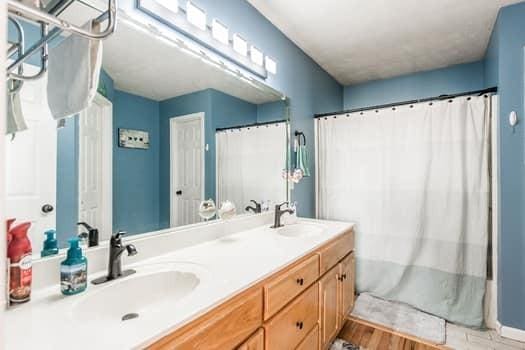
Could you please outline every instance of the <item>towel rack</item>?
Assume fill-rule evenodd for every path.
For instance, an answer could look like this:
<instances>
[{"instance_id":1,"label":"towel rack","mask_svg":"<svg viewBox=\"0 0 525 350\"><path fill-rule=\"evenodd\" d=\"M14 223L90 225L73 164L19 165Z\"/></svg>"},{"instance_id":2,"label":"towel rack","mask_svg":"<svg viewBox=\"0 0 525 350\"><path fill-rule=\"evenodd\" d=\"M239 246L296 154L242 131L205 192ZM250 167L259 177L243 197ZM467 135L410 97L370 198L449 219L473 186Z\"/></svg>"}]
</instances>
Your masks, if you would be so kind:
<instances>
[{"instance_id":1,"label":"towel rack","mask_svg":"<svg viewBox=\"0 0 525 350\"><path fill-rule=\"evenodd\" d=\"M297 139L298 143L298 145L301 145L301 136L302 136L305 147L306 145L306 137L304 133L297 130L296 130L294 134Z\"/></svg>"},{"instance_id":2,"label":"towel rack","mask_svg":"<svg viewBox=\"0 0 525 350\"><path fill-rule=\"evenodd\" d=\"M47 71L48 49L48 43L53 39L65 32L69 32L75 35L79 35L86 38L99 40L104 39L113 34L116 28L117 18L117 0L108 0L108 5L107 10L94 20L99 24L107 19L108 22L106 28L100 32L93 32L70 23L57 17L60 13L73 3L76 0L61 0L57 2L49 12L38 8L26 5L16 0L8 0L8 13L10 21L15 24L18 34L18 42L13 42L8 49L8 57L13 57L16 53L16 58L7 68L7 79L20 80L18 81L38 79ZM24 49L24 38L22 26L17 22L15 18L20 18L38 23L41 28L41 38L25 51ZM22 75L21 65L31 56L40 50L41 68L40 72L33 76L29 77ZM53 30L49 30L49 25L53 26ZM17 74L13 72L18 68Z\"/></svg>"}]
</instances>

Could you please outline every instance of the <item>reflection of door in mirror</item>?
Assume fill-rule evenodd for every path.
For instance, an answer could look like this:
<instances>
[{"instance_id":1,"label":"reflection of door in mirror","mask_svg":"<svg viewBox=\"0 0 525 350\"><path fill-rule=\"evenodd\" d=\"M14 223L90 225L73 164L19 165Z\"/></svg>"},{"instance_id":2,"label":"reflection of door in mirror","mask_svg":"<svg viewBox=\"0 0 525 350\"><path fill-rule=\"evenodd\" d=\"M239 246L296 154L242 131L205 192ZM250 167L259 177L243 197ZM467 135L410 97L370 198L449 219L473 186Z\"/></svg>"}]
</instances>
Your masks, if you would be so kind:
<instances>
[{"instance_id":1,"label":"reflection of door in mirror","mask_svg":"<svg viewBox=\"0 0 525 350\"><path fill-rule=\"evenodd\" d=\"M198 213L199 204L204 198L204 113L197 113L170 119L170 149L171 155L170 159L171 177L170 192L171 204L171 221L170 226L172 227L196 223L200 221Z\"/></svg>"},{"instance_id":2,"label":"reflection of door in mirror","mask_svg":"<svg viewBox=\"0 0 525 350\"><path fill-rule=\"evenodd\" d=\"M105 240L110 238L112 231L112 108L112 103L102 96L98 94L89 108L80 114L78 126L79 144L78 164L79 168L79 208L78 221L85 222L99 230L99 239ZM80 232L85 230L79 227Z\"/></svg>"},{"instance_id":3,"label":"reflection of door in mirror","mask_svg":"<svg viewBox=\"0 0 525 350\"><path fill-rule=\"evenodd\" d=\"M33 251L39 253L45 229L55 228L56 222L56 183L57 141L56 122L52 117L48 107L45 93L46 79L39 80L25 82L20 94L24 117L28 126L27 130L17 133L15 139L6 142L6 172L7 186L6 217L32 222L29 236L33 246ZM25 65L24 70L29 74L35 74L38 70L35 66ZM49 205L47 210L43 210L45 205Z\"/></svg>"}]
</instances>

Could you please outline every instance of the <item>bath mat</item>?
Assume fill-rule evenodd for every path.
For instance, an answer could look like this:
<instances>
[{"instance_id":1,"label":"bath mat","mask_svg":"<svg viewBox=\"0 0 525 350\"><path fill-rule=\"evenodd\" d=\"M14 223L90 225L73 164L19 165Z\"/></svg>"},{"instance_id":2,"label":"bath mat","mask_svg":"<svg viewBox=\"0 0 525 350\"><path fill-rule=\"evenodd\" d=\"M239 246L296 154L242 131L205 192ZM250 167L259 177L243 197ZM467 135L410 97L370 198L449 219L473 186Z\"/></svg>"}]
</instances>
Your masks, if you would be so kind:
<instances>
[{"instance_id":1,"label":"bath mat","mask_svg":"<svg viewBox=\"0 0 525 350\"><path fill-rule=\"evenodd\" d=\"M357 299L351 315L357 318L384 326L392 330L414 336L436 344L444 344L446 339L446 324L445 320L425 313L415 309L405 304L387 301L367 294L361 294Z\"/></svg>"},{"instance_id":2,"label":"bath mat","mask_svg":"<svg viewBox=\"0 0 525 350\"><path fill-rule=\"evenodd\" d=\"M341 339L336 339L332 344L330 348L330 350L359 350L360 348L359 346L355 345L352 344Z\"/></svg>"}]
</instances>

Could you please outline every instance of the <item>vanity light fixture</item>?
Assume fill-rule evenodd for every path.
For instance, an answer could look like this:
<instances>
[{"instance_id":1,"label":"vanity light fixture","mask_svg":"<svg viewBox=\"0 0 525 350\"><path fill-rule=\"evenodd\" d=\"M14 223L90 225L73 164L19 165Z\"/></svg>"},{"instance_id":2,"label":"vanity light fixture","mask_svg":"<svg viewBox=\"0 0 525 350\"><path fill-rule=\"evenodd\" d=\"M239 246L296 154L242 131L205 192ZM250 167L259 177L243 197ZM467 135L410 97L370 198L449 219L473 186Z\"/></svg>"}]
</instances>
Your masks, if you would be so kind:
<instances>
[{"instance_id":1,"label":"vanity light fixture","mask_svg":"<svg viewBox=\"0 0 525 350\"><path fill-rule=\"evenodd\" d=\"M233 34L233 47L234 51L235 51L243 56L247 56L248 50L248 45L247 41L237 34Z\"/></svg>"},{"instance_id":2,"label":"vanity light fixture","mask_svg":"<svg viewBox=\"0 0 525 350\"><path fill-rule=\"evenodd\" d=\"M178 0L156 0L158 4L175 14L178 13L179 9L179 7Z\"/></svg>"},{"instance_id":3,"label":"vanity light fixture","mask_svg":"<svg viewBox=\"0 0 525 350\"><path fill-rule=\"evenodd\" d=\"M265 67L267 71L273 74L276 74L277 70L277 62L272 58L268 56L266 56L265 59Z\"/></svg>"},{"instance_id":4,"label":"vanity light fixture","mask_svg":"<svg viewBox=\"0 0 525 350\"><path fill-rule=\"evenodd\" d=\"M188 22L189 22L198 28L204 31L206 30L206 12L202 9L198 7L190 1L187 2L186 10L186 14Z\"/></svg>"},{"instance_id":5,"label":"vanity light fixture","mask_svg":"<svg viewBox=\"0 0 525 350\"><path fill-rule=\"evenodd\" d=\"M232 35L230 28L218 19L207 19L208 14L205 9L199 6L201 0L134 0L138 10L190 39L183 45L178 45L184 48L192 43L200 47L194 50L196 55L202 58L204 54L203 48L212 52L213 62L211 60L206 62L224 66L223 58L241 67L260 78L266 79L268 75L267 66L273 67L275 75L276 65L275 59L266 64L263 52L238 34ZM233 71L239 72L235 67Z\"/></svg>"},{"instance_id":6,"label":"vanity light fixture","mask_svg":"<svg viewBox=\"0 0 525 350\"><path fill-rule=\"evenodd\" d=\"M226 45L230 44L229 43L229 32L228 27L216 19L213 19L212 24L212 34L213 38Z\"/></svg>"},{"instance_id":7,"label":"vanity light fixture","mask_svg":"<svg viewBox=\"0 0 525 350\"><path fill-rule=\"evenodd\" d=\"M252 45L250 48L250 53L251 61L256 64L260 66L263 66L264 60L264 56L261 50Z\"/></svg>"}]
</instances>

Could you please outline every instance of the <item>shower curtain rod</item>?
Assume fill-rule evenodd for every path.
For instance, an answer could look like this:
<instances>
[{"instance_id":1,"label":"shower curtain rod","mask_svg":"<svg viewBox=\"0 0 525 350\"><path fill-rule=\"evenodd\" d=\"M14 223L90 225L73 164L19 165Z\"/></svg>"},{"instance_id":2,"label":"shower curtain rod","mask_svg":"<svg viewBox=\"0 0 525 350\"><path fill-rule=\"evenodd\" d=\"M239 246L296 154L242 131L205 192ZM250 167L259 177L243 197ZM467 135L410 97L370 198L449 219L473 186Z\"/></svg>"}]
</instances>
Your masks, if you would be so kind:
<instances>
[{"instance_id":1,"label":"shower curtain rod","mask_svg":"<svg viewBox=\"0 0 525 350\"><path fill-rule=\"evenodd\" d=\"M246 128L263 126L267 125L283 123L284 122L286 122L286 120L275 120L277 121L272 121L256 123L248 124L237 126L228 127L222 128L216 128L216 132L230 130Z\"/></svg>"},{"instance_id":2,"label":"shower curtain rod","mask_svg":"<svg viewBox=\"0 0 525 350\"><path fill-rule=\"evenodd\" d=\"M347 114L366 111L373 110L377 110L381 109L414 104L433 101L440 100L445 100L454 98L459 97L478 94L480 96L484 94L495 93L498 91L497 87L493 87L482 90L479 90L461 93L448 95L441 95L439 96L421 99L405 101L388 104L379 105L366 107L347 110L336 112L317 114L313 118L319 118L333 116L343 114Z\"/></svg>"}]
</instances>

